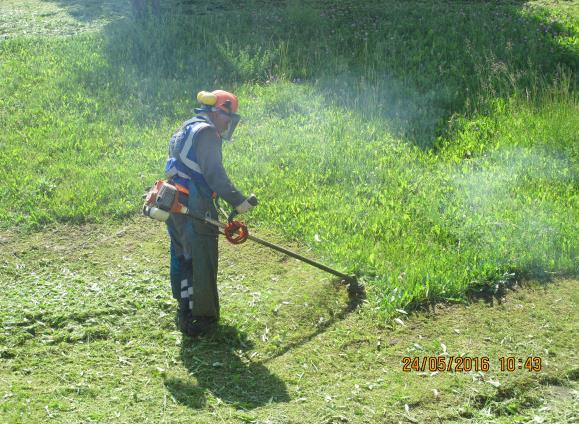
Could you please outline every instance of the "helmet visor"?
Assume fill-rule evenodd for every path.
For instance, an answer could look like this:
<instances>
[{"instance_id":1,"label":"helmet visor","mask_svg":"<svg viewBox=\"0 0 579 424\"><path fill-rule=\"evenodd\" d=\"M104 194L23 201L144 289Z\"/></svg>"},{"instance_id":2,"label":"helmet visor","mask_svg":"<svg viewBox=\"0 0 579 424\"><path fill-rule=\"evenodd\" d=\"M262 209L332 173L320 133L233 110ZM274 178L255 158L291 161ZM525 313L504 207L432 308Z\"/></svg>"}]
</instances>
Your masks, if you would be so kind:
<instances>
[{"instance_id":1,"label":"helmet visor","mask_svg":"<svg viewBox=\"0 0 579 424\"><path fill-rule=\"evenodd\" d=\"M228 113L221 110L219 112L229 117L229 121L228 125L226 129L221 135L222 138L226 140L230 140L240 120L240 115L239 115L235 113Z\"/></svg>"}]
</instances>

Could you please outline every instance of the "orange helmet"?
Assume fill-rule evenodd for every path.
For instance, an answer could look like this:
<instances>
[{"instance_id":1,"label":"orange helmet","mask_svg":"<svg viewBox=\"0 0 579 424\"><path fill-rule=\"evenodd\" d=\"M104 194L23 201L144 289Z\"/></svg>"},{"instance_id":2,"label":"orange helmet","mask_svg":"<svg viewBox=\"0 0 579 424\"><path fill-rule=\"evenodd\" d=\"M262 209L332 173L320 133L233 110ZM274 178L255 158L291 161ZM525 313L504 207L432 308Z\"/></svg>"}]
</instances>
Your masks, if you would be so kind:
<instances>
[{"instance_id":1,"label":"orange helmet","mask_svg":"<svg viewBox=\"0 0 579 424\"><path fill-rule=\"evenodd\" d=\"M238 100L236 96L224 90L215 90L212 92L202 91L197 94L197 99L203 106L199 111L209 111L219 109L229 114L237 112L238 106Z\"/></svg>"},{"instance_id":2,"label":"orange helmet","mask_svg":"<svg viewBox=\"0 0 579 424\"><path fill-rule=\"evenodd\" d=\"M202 91L197 94L197 99L202 106L195 109L196 113L219 112L224 114L229 117L226 130L220 134L222 138L227 140L231 139L233 133L240 120L240 116L236 113L238 106L238 100L236 96L224 90L216 90L212 92Z\"/></svg>"},{"instance_id":3,"label":"orange helmet","mask_svg":"<svg viewBox=\"0 0 579 424\"><path fill-rule=\"evenodd\" d=\"M211 93L217 97L217 101L215 107L219 108L228 113L233 113L237 112L238 106L238 100L236 96L226 91L222 90L216 90Z\"/></svg>"}]
</instances>

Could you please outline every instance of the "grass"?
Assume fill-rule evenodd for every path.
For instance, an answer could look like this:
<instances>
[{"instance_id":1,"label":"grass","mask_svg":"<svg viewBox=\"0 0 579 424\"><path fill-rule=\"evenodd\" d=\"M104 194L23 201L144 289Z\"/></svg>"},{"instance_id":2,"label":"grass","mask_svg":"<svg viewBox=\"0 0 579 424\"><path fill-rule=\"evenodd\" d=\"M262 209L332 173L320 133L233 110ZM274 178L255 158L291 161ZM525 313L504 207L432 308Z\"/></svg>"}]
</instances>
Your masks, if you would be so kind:
<instances>
[{"instance_id":1,"label":"grass","mask_svg":"<svg viewBox=\"0 0 579 424\"><path fill-rule=\"evenodd\" d=\"M0 368L1 414L11 421L178 421L313 422L473 421L524 422L538 416L558 422L572 421L576 396L574 321L576 298L578 197L577 8L564 2L436 2L345 1L227 2L184 2L156 17L133 18L127 3L76 0L4 0L0 8L0 164L4 172L0 195L0 242L8 253L0 268L1 302ZM225 318L220 335L193 345L175 332L166 271L156 271L167 255L165 231L139 216L142 192L162 173L169 134L192 113L196 91L218 87L233 90L240 96L243 121L223 154L230 176L244 192L256 192L261 204L246 218L253 230L360 277L368 287L367 304L357 313L345 309L344 293L335 291L326 276L257 248L223 249L220 280ZM491 357L491 374L406 375L400 371L401 357L440 353L444 342L450 352ZM539 285L509 295L505 304L492 309L477 303L432 314L416 312L403 328L391 320L406 311L481 298L498 299L523 279L564 279L546 291ZM538 375L497 373L499 355L544 355L549 365Z\"/></svg>"},{"instance_id":2,"label":"grass","mask_svg":"<svg viewBox=\"0 0 579 424\"><path fill-rule=\"evenodd\" d=\"M82 8L83 1L42 2L62 20L65 10L88 30L78 35L22 37L17 23L2 45L2 137L0 162L6 171L0 198L2 225L35 230L50 222L84 223L123 219L139 212L141 192L161 175L167 138L194 106L192 100L199 87L223 86L239 93L245 118L236 135L237 142L226 147L227 168L243 191L254 191L262 201L251 220L310 246L324 260L360 276L380 288L385 311L429 300L464 298L469 286L492 287L498 282L509 282L511 274L538 276L554 272L567 275L576 273L577 169L576 16L575 10L516 3L483 4L458 3L442 11L427 2L390 4L387 13L379 1L364 8L348 2L322 7L312 3L255 8L249 3L232 11L224 6L196 15L193 26L188 11L137 21L124 17L122 7ZM211 31L222 18L230 22L227 32ZM52 35L48 21L40 20L38 27ZM257 31L247 30L259 21Z\"/></svg>"},{"instance_id":3,"label":"grass","mask_svg":"<svg viewBox=\"0 0 579 424\"><path fill-rule=\"evenodd\" d=\"M167 268L157 273L157 258L166 256L167 240L160 228L142 217L119 226L87 225L54 227L25 236L13 231L1 233L5 260L0 270L0 321L3 327L0 336L0 416L3 422L231 422L282 423L371 422L527 422L537 415L549 422L570 422L576 418L577 384L576 356L577 308L576 280L564 280L548 286L529 282L495 301L494 308L483 302L451 306L442 304L409 317L401 313L396 315L405 325L381 318L371 305L348 312L345 289L336 289L325 274L256 245L221 246L220 287L224 325L216 336L196 342L181 337L174 326L175 305L169 294ZM402 373L402 357L441 355L446 350L450 356L489 356L489 373ZM540 373L500 371L499 356L541 356L544 368Z\"/></svg>"}]
</instances>

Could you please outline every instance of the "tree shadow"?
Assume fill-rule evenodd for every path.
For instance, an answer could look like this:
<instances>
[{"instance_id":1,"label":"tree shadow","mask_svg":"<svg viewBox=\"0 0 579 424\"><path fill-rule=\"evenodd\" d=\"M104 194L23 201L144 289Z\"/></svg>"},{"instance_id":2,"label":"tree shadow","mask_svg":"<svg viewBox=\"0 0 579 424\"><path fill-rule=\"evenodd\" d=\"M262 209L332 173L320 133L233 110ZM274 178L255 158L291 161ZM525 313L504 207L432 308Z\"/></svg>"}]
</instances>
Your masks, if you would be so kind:
<instances>
[{"instance_id":1,"label":"tree shadow","mask_svg":"<svg viewBox=\"0 0 579 424\"><path fill-rule=\"evenodd\" d=\"M128 2L111 0L102 0L98 1L84 0L43 0L43 1L56 4L63 9L72 17L82 23L88 23L99 20L103 20L110 21L129 16L131 12Z\"/></svg>"},{"instance_id":2,"label":"tree shadow","mask_svg":"<svg viewBox=\"0 0 579 424\"><path fill-rule=\"evenodd\" d=\"M219 327L216 333L211 336L193 340L184 336L181 351L181 360L192 376L196 379L196 383L183 379L173 378L165 380L165 385L179 403L195 409L204 408L209 394L238 409L249 410L272 402L286 402L290 400L285 383L278 377L272 374L262 363L254 362L247 356L246 351L252 348L252 343L247 339L246 335L231 326L225 325Z\"/></svg>"},{"instance_id":3,"label":"tree shadow","mask_svg":"<svg viewBox=\"0 0 579 424\"><path fill-rule=\"evenodd\" d=\"M564 68L574 72L579 66L579 58L571 43L560 43L556 37L574 38L574 26L538 7L531 15L526 1L475 2L467 1L450 3L437 7L427 2L288 1L271 3L256 0L215 2L175 0L163 3L159 15L134 20L130 7L124 6L124 18L111 21L104 29L104 55L111 66L107 81L120 85L119 96L127 92L127 78L136 81L129 90L142 90L146 99L142 103L146 108L148 100L166 106L160 110L165 116L173 113L171 101L188 86L190 90L222 86L233 89L246 82L268 83L280 78L313 85L327 102L344 108L363 121L377 119L386 122L394 133L421 147L431 147L436 136L445 130L454 114L483 112L490 99L509 96L516 92L536 94L542 90L542 82L556 79ZM57 3L70 10L79 20L101 18L113 10L112 2L96 6L88 0L44 0ZM158 108L145 112L153 121L160 115Z\"/></svg>"}]
</instances>

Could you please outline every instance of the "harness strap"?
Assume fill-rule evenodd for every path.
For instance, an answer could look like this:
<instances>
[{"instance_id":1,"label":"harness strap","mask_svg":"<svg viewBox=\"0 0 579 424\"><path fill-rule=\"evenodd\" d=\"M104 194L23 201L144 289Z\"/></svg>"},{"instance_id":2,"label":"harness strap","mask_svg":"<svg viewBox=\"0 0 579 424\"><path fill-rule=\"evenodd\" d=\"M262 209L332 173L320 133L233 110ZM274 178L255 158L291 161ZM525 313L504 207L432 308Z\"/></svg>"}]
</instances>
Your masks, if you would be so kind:
<instances>
[{"instance_id":1,"label":"harness strap","mask_svg":"<svg viewBox=\"0 0 579 424\"><path fill-rule=\"evenodd\" d=\"M189 192L187 188L180 184L175 183L174 185L179 192L185 194L185 195L189 195Z\"/></svg>"},{"instance_id":2,"label":"harness strap","mask_svg":"<svg viewBox=\"0 0 579 424\"><path fill-rule=\"evenodd\" d=\"M187 134L185 140L181 139L175 146L174 150L170 149L168 162L166 168L166 177L169 179L176 176L188 180L194 177L194 174L203 175L202 170L195 160L195 153L191 154L191 149L194 149L197 135L203 130L208 127L214 127L209 121L201 117L193 117L182 124L180 128L175 134L184 133L187 127L192 125Z\"/></svg>"},{"instance_id":3,"label":"harness strap","mask_svg":"<svg viewBox=\"0 0 579 424\"><path fill-rule=\"evenodd\" d=\"M193 146L193 142L196 135L206 128L210 127L210 125L206 123L200 123L191 129L187 138L181 148L179 154L179 160L186 166L190 169L202 175L202 171L198 164L189 158L188 155L190 151Z\"/></svg>"}]
</instances>

